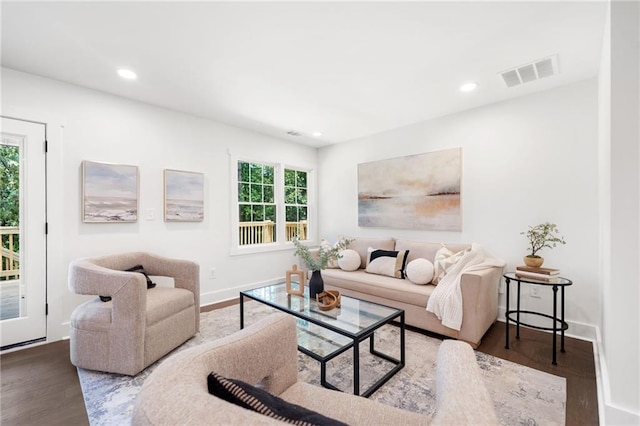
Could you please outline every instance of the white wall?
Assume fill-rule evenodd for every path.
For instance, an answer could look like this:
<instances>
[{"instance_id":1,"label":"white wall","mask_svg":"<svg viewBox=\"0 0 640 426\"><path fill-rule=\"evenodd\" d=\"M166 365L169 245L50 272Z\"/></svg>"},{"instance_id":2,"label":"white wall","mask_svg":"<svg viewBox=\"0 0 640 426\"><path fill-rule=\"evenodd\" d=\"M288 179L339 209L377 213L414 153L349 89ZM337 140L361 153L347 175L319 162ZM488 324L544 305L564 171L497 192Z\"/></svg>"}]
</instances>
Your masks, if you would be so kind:
<instances>
[{"instance_id":1,"label":"white wall","mask_svg":"<svg viewBox=\"0 0 640 426\"><path fill-rule=\"evenodd\" d=\"M259 160L284 162L314 169L317 161L317 150L219 123L132 101L91 90L2 68L2 113L17 111L24 118L31 116L51 116L64 125L63 134L50 148L51 165L63 176L53 176L49 183L50 230L49 249L54 262L49 281L50 320L48 340L56 340L68 334L66 327L71 310L86 297L73 295L67 289L67 266L74 258L137 250L150 251L162 255L193 260L200 264L202 304L237 296L239 290L273 279L281 278L294 261L292 250L248 255L230 256L230 165L228 151L231 147L234 154L254 155ZM140 216L135 224L88 224L81 221L81 164L82 160L89 160L138 165L140 174ZM198 223L165 223L162 218L163 202L163 171L164 167L205 173L205 221ZM217 279L208 279L208 269L216 267ZM147 209L153 209L156 220L145 220Z\"/></svg>"},{"instance_id":2,"label":"white wall","mask_svg":"<svg viewBox=\"0 0 640 426\"><path fill-rule=\"evenodd\" d=\"M601 272L603 284L602 352L600 367L604 382L605 423L613 425L626 424L640 424L640 316L638 310L640 303L640 203L640 89L638 81L640 74L640 8L637 2L613 1L610 5L610 18L605 32L600 77L600 153L601 221L602 249Z\"/></svg>"},{"instance_id":3,"label":"white wall","mask_svg":"<svg viewBox=\"0 0 640 426\"><path fill-rule=\"evenodd\" d=\"M600 287L598 277L598 204L597 81L593 79L580 83L420 123L392 131L321 149L319 153L319 199L320 235L331 239L340 234L356 236L389 236L440 242L478 242L495 256L508 261L508 271L523 263L522 258L526 253L527 242L520 232L543 221L551 221L557 224L567 243L552 250L544 249L541 253L547 266L560 268L563 275L574 281L574 286L567 288L566 317L571 323L570 333L595 338L595 327L600 321ZM463 150L463 232L441 232L364 228L357 226L357 163L441 150L461 146ZM523 307L551 312L552 291L548 289L539 300L523 296ZM504 309L504 294L499 304Z\"/></svg>"}]
</instances>

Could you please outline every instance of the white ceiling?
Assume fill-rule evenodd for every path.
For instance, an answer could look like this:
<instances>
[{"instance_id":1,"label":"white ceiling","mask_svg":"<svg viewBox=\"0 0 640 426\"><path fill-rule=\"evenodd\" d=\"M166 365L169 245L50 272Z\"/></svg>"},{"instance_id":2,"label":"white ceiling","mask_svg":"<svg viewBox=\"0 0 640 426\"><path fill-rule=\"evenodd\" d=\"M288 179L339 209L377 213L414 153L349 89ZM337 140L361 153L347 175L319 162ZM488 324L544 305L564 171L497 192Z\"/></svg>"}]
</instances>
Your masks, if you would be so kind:
<instances>
[{"instance_id":1,"label":"white ceiling","mask_svg":"<svg viewBox=\"0 0 640 426\"><path fill-rule=\"evenodd\" d=\"M606 11L606 2L452 2L146 2L1 2L2 65L8 67L211 119L312 146L321 146L380 132L443 115L597 76ZM498 72L554 54L559 55L560 74L508 89ZM127 67L139 74L136 81L125 81L116 75L116 68ZM457 88L468 79L479 82L477 91L462 94ZM289 129L303 134L298 137L287 136ZM320 138L310 136L315 131L323 132Z\"/></svg>"}]
</instances>

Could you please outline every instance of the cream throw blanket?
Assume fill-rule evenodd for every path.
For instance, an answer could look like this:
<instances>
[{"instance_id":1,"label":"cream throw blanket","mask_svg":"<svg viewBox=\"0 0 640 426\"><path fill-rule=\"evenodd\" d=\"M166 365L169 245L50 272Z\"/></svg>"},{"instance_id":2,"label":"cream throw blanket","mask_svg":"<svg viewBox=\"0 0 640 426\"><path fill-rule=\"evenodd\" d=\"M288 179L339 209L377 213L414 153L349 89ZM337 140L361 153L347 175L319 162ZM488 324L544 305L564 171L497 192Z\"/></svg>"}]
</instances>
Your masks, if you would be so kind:
<instances>
[{"instance_id":1,"label":"cream throw blanket","mask_svg":"<svg viewBox=\"0 0 640 426\"><path fill-rule=\"evenodd\" d=\"M463 313L462 298L460 280L463 273L484 269L490 267L504 267L506 264L503 260L494 258L486 254L484 250L478 245L474 243L469 251L452 267L440 281L429 298L427 305L426 310L435 314L441 321L444 326L460 331Z\"/></svg>"}]
</instances>

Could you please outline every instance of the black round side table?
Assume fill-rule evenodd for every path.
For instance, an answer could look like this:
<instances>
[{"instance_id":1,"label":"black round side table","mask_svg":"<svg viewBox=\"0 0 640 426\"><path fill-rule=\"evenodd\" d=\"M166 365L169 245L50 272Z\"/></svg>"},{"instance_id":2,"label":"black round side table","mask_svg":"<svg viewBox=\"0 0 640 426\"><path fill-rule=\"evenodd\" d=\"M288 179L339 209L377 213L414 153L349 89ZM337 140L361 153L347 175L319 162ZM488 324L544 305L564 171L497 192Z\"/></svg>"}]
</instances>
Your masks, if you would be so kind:
<instances>
[{"instance_id":1,"label":"black round side table","mask_svg":"<svg viewBox=\"0 0 640 426\"><path fill-rule=\"evenodd\" d=\"M506 281L506 310L505 314L506 330L506 343L505 348L509 350L509 326L510 320L516 324L516 338L519 339L520 325L542 330L553 331L553 347L552 364L557 366L557 361L556 357L557 347L556 338L558 329L561 333L561 352L565 352L564 345L564 332L568 329L568 325L564 318L565 304L565 287L572 285L572 281L563 277L559 277L553 282L540 281L532 278L517 277L515 272L510 272L503 275ZM553 316L539 312L520 310L521 283L544 286L552 287L553 291ZM552 327L545 327L526 323L520 320L520 314L529 314L551 319L552 323ZM510 285L511 281L517 282L517 303L516 310L510 310ZM560 318L558 318L557 311L557 294L559 288L561 292L560 300L561 298Z\"/></svg>"}]
</instances>

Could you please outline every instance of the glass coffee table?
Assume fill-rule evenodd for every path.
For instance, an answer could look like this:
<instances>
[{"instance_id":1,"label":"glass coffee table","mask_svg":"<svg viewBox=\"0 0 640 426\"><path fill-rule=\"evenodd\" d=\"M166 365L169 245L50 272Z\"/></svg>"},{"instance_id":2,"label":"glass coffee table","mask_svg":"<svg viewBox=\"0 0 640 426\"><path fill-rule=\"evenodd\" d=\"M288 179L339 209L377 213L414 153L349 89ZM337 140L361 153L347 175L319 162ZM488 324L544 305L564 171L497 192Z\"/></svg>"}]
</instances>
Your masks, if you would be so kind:
<instances>
[{"instance_id":1,"label":"glass coffee table","mask_svg":"<svg viewBox=\"0 0 640 426\"><path fill-rule=\"evenodd\" d=\"M348 350L353 349L353 394L368 397L405 366L405 331L404 310L394 308L341 295L341 307L325 311L320 310L316 301L308 297L308 290L306 286L304 295L292 295L287 293L285 282L240 292L240 327L244 328L244 299L248 298L262 303L297 317L298 350L320 362L321 383L324 387L336 390L341 390L327 381L326 376L327 362ZM369 352L373 355L385 359L395 366L367 389L360 391L360 349L359 344L369 338ZM374 340L375 331L394 320L399 320L400 337L399 335L400 360L375 349Z\"/></svg>"}]
</instances>

